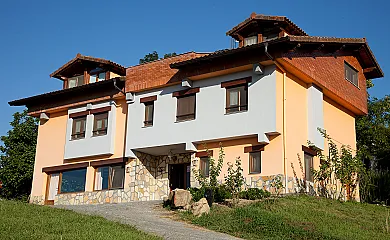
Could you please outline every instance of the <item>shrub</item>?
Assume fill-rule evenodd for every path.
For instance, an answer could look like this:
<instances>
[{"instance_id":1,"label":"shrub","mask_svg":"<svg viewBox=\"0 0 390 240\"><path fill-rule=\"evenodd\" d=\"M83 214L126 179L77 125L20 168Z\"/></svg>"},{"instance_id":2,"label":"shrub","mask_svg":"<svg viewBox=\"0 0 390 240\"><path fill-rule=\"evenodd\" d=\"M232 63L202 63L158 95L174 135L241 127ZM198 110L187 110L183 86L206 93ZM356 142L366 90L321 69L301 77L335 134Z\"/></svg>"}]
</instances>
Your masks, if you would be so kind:
<instances>
[{"instance_id":1,"label":"shrub","mask_svg":"<svg viewBox=\"0 0 390 240\"><path fill-rule=\"evenodd\" d=\"M240 198L245 199L252 200L261 199L265 198L270 197L271 193L266 190L255 188L249 188L248 190L240 192Z\"/></svg>"},{"instance_id":2,"label":"shrub","mask_svg":"<svg viewBox=\"0 0 390 240\"><path fill-rule=\"evenodd\" d=\"M226 200L224 199L228 199L232 198L232 194L229 190L229 188L225 185L219 185L215 190L214 197L215 202L223 202Z\"/></svg>"},{"instance_id":3,"label":"shrub","mask_svg":"<svg viewBox=\"0 0 390 240\"><path fill-rule=\"evenodd\" d=\"M360 198L362 202L373 203L380 203L390 205L390 172L384 171L380 171L368 170L361 174L361 180L359 184L360 189L359 190L360 194Z\"/></svg>"},{"instance_id":4,"label":"shrub","mask_svg":"<svg viewBox=\"0 0 390 240\"><path fill-rule=\"evenodd\" d=\"M197 202L202 198L204 197L205 192L205 188L190 188L187 190L189 190L192 196L193 201Z\"/></svg>"}]
</instances>

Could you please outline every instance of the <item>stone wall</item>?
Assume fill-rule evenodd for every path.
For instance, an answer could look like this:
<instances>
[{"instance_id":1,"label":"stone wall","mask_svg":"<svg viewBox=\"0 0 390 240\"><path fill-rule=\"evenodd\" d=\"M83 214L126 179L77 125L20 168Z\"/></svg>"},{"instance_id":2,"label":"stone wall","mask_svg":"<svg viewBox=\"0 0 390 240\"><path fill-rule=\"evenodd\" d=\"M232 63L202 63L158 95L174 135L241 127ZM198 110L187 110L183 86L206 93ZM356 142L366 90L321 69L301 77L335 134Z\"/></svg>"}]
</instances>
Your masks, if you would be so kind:
<instances>
[{"instance_id":1,"label":"stone wall","mask_svg":"<svg viewBox=\"0 0 390 240\"><path fill-rule=\"evenodd\" d=\"M45 199L45 197L43 196L31 196L29 202L33 204L42 205L44 205Z\"/></svg>"},{"instance_id":2,"label":"stone wall","mask_svg":"<svg viewBox=\"0 0 390 240\"><path fill-rule=\"evenodd\" d=\"M121 203L135 201L161 200L165 197L168 197L169 191L168 164L174 164L191 163L191 154L176 154L170 158L167 156L154 156L147 154L137 152L137 159L130 161L126 168L128 172L126 178L129 178L129 184L122 189L75 193L65 193L56 195L54 203L56 205L75 205L92 204L115 203ZM35 199L33 203L38 204L38 199Z\"/></svg>"}]
</instances>

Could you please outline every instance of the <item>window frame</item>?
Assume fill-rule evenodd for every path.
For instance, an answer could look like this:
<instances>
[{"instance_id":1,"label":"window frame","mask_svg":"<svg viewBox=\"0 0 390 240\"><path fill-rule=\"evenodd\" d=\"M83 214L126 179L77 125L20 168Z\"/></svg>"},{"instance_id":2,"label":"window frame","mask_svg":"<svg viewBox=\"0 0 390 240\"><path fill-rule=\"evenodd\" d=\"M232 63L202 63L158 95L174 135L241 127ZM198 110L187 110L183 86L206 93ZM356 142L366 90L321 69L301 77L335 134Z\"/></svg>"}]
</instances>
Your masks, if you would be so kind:
<instances>
[{"instance_id":1,"label":"window frame","mask_svg":"<svg viewBox=\"0 0 390 240\"><path fill-rule=\"evenodd\" d=\"M118 164L113 164L100 166L94 167L94 178L93 191L102 191L120 189L124 189L126 172L125 167L126 169L126 164L124 163L116 163ZM96 189L97 183L96 179L99 168L108 168L108 185L107 189L103 189L103 187L102 185L102 189ZM111 174L113 172L109 170L114 167L119 167L117 166L121 166L123 170L122 182L122 186L120 187L112 187L112 179ZM102 175L101 177L103 178ZM102 184L103 186L103 183Z\"/></svg>"},{"instance_id":2,"label":"window frame","mask_svg":"<svg viewBox=\"0 0 390 240\"><path fill-rule=\"evenodd\" d=\"M71 140L74 140L85 139L86 135L86 131L87 115L82 115L84 116L73 117L72 120L72 127L71 136ZM76 130L76 123L80 121L81 121L80 132L77 133ZM78 136L79 135L81 136Z\"/></svg>"},{"instance_id":3,"label":"window frame","mask_svg":"<svg viewBox=\"0 0 390 240\"><path fill-rule=\"evenodd\" d=\"M344 76L345 80L346 80L351 83L355 86L359 88L359 71L350 64L348 62L344 61ZM351 74L352 78L353 79L349 79L349 73ZM356 78L356 85L354 82L354 75Z\"/></svg>"},{"instance_id":4,"label":"window frame","mask_svg":"<svg viewBox=\"0 0 390 240\"><path fill-rule=\"evenodd\" d=\"M246 83L244 84L236 85L234 86L226 87L226 100L225 113L228 114L248 111L248 84ZM235 90L238 90L238 100L237 98L238 105L230 105L231 101L230 97L230 93ZM244 91L244 97L246 101L246 104L241 104L242 100L241 96ZM237 108L237 110L233 110L236 108Z\"/></svg>"},{"instance_id":5,"label":"window frame","mask_svg":"<svg viewBox=\"0 0 390 240\"><path fill-rule=\"evenodd\" d=\"M181 96L178 96L176 102L177 100L176 107L176 122L190 121L196 119L196 95L194 92L193 94L189 94ZM194 101L193 108L193 113L183 114L179 115L179 102L182 101L184 100L182 99L188 99L193 97L194 98L193 103Z\"/></svg>"},{"instance_id":6,"label":"window frame","mask_svg":"<svg viewBox=\"0 0 390 240\"><path fill-rule=\"evenodd\" d=\"M254 152L249 152L249 174L261 174L262 170L262 156L261 152L263 151L252 151ZM255 170L251 168L254 167L254 164L252 164L253 160L257 158L254 158L253 156L254 154L258 154L259 156L259 171L253 171Z\"/></svg>"},{"instance_id":7,"label":"window frame","mask_svg":"<svg viewBox=\"0 0 390 240\"><path fill-rule=\"evenodd\" d=\"M78 87L84 85L85 78L84 74L80 75L79 75L71 77L67 79L67 88L71 88ZM75 86L71 87L70 86L70 82L73 80L77 81L76 82ZM80 78L82 79L81 84L80 83Z\"/></svg>"},{"instance_id":8,"label":"window frame","mask_svg":"<svg viewBox=\"0 0 390 240\"><path fill-rule=\"evenodd\" d=\"M254 35L256 36L249 36L245 38L244 39L244 47L247 46L253 45L258 43L258 36ZM250 44L247 44L247 41L253 41L251 40L255 40L255 42Z\"/></svg>"},{"instance_id":9,"label":"window frame","mask_svg":"<svg viewBox=\"0 0 390 240\"><path fill-rule=\"evenodd\" d=\"M107 112L103 112L95 113L93 114L94 118L93 129L92 133L92 137L102 136L107 135L108 131L109 117L109 111L105 111ZM107 126L106 127L101 129L97 129L97 121L104 120L105 118L107 122ZM102 126L103 126L104 121L103 121ZM99 132L102 131L102 133Z\"/></svg>"},{"instance_id":10,"label":"window frame","mask_svg":"<svg viewBox=\"0 0 390 240\"><path fill-rule=\"evenodd\" d=\"M144 122L144 127L149 127L153 126L154 120L154 101L147 101L149 102L144 102L144 119L143 124ZM148 109L152 107L151 114L147 114L149 113Z\"/></svg>"},{"instance_id":11,"label":"window frame","mask_svg":"<svg viewBox=\"0 0 390 240\"><path fill-rule=\"evenodd\" d=\"M209 177L210 175L210 157L208 156L201 156L203 157L199 157L199 169L203 176L205 177ZM206 170L208 170L207 172L206 174ZM203 162L204 164L204 165L202 164Z\"/></svg>"},{"instance_id":12,"label":"window frame","mask_svg":"<svg viewBox=\"0 0 390 240\"><path fill-rule=\"evenodd\" d=\"M313 182L314 180L313 172L312 171L314 168L314 156L311 154L307 152L304 152L304 161L305 179L306 181ZM307 169L307 158L305 157L309 157L310 158L309 165L309 169Z\"/></svg>"},{"instance_id":13,"label":"window frame","mask_svg":"<svg viewBox=\"0 0 390 240\"><path fill-rule=\"evenodd\" d=\"M81 168L65 170L57 173L59 173L59 178L58 194L62 194L75 193L86 192L85 187L86 187L87 173L87 168L85 167L86 168ZM78 170L85 170L84 187L84 191L65 192L62 192L63 186L62 188L63 173L67 172L76 171Z\"/></svg>"},{"instance_id":14,"label":"window frame","mask_svg":"<svg viewBox=\"0 0 390 240\"><path fill-rule=\"evenodd\" d=\"M93 70L89 72L89 83L94 83L106 80L108 80L107 77L107 75L108 71L103 69L98 69L100 70ZM100 73L101 74L104 74L104 76L103 80L98 81ZM93 82L91 82L92 77L94 77L95 75L95 81Z\"/></svg>"}]
</instances>

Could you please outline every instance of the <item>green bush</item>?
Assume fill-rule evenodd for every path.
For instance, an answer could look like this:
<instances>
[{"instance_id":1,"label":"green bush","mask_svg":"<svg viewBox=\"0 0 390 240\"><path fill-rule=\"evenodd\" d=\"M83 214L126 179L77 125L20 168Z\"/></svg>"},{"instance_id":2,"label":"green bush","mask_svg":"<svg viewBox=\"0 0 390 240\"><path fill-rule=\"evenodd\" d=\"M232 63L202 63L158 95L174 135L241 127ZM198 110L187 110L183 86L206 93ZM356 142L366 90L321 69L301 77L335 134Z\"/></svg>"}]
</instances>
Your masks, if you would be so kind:
<instances>
[{"instance_id":1,"label":"green bush","mask_svg":"<svg viewBox=\"0 0 390 240\"><path fill-rule=\"evenodd\" d=\"M269 192L266 190L255 188L249 188L248 190L240 192L240 198L245 199L252 200L261 199L265 198L270 197L270 192Z\"/></svg>"},{"instance_id":2,"label":"green bush","mask_svg":"<svg viewBox=\"0 0 390 240\"><path fill-rule=\"evenodd\" d=\"M189 190L192 196L193 201L197 202L198 201L202 198L204 197L205 192L205 188L191 188L187 189Z\"/></svg>"},{"instance_id":3,"label":"green bush","mask_svg":"<svg viewBox=\"0 0 390 240\"><path fill-rule=\"evenodd\" d=\"M232 194L229 190L229 188L225 185L219 185L215 190L214 194L214 198L215 202L223 202L226 200L224 199L228 199L232 198Z\"/></svg>"},{"instance_id":4,"label":"green bush","mask_svg":"<svg viewBox=\"0 0 390 240\"><path fill-rule=\"evenodd\" d=\"M368 203L380 203L390 205L390 171L381 171L367 170L365 173L361 174L361 178L359 184L360 189L359 189L361 201Z\"/></svg>"}]
</instances>

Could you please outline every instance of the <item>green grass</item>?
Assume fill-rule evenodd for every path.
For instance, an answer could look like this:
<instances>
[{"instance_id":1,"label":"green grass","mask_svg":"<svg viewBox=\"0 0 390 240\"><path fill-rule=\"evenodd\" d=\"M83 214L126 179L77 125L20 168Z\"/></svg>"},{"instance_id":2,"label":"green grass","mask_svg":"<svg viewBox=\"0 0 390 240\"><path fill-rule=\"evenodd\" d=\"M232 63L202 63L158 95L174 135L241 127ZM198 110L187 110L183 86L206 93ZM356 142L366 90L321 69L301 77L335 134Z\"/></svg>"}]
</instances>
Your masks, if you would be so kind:
<instances>
[{"instance_id":1,"label":"green grass","mask_svg":"<svg viewBox=\"0 0 390 240\"><path fill-rule=\"evenodd\" d=\"M304 196L289 197L264 201L243 207L233 209L219 206L213 206L210 215L204 215L198 219L188 213L184 213L180 216L193 223L215 231L223 232L238 237L249 239L367 239L371 240L380 239L390 239L390 233L385 233L385 225L388 208L381 206L349 202L341 202L327 199Z\"/></svg>"},{"instance_id":2,"label":"green grass","mask_svg":"<svg viewBox=\"0 0 390 240\"><path fill-rule=\"evenodd\" d=\"M133 227L115 222L109 221L101 217L83 215L72 211L43 206L38 206L14 201L0 200L0 239L73 239L89 239L87 240L104 239L146 239L151 240L160 238L141 232Z\"/></svg>"}]
</instances>

